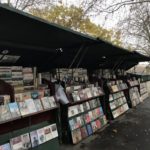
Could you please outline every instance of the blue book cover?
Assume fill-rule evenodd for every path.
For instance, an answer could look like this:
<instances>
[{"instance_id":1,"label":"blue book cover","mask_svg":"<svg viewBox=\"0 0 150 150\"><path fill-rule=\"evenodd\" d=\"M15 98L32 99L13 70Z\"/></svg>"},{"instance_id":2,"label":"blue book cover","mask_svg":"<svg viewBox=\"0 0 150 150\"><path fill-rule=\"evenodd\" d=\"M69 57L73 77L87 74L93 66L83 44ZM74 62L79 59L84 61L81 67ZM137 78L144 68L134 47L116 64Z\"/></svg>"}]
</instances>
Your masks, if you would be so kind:
<instances>
[{"instance_id":1,"label":"blue book cover","mask_svg":"<svg viewBox=\"0 0 150 150\"><path fill-rule=\"evenodd\" d=\"M14 103L10 103L8 104L9 106L10 111L13 118L16 118L21 116L18 105L16 102L12 102Z\"/></svg>"},{"instance_id":2,"label":"blue book cover","mask_svg":"<svg viewBox=\"0 0 150 150\"><path fill-rule=\"evenodd\" d=\"M10 144L8 143L5 144L0 146L0 149L5 150L11 150Z\"/></svg>"},{"instance_id":3,"label":"blue book cover","mask_svg":"<svg viewBox=\"0 0 150 150\"><path fill-rule=\"evenodd\" d=\"M87 127L88 135L91 135L93 132L92 128L90 124L87 124Z\"/></svg>"}]
</instances>

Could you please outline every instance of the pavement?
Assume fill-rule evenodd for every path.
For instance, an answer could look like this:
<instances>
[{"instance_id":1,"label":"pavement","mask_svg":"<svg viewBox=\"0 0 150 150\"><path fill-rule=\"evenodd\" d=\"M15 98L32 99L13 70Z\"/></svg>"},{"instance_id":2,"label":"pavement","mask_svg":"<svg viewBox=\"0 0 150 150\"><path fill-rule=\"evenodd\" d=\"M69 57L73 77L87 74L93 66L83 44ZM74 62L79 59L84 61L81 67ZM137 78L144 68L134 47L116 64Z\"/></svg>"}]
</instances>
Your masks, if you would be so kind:
<instances>
[{"instance_id":1,"label":"pavement","mask_svg":"<svg viewBox=\"0 0 150 150\"><path fill-rule=\"evenodd\" d=\"M76 145L62 145L60 149L61 150L150 150L150 98L149 98L135 108L128 110L126 113L119 117L104 129L84 140L78 144Z\"/></svg>"}]
</instances>

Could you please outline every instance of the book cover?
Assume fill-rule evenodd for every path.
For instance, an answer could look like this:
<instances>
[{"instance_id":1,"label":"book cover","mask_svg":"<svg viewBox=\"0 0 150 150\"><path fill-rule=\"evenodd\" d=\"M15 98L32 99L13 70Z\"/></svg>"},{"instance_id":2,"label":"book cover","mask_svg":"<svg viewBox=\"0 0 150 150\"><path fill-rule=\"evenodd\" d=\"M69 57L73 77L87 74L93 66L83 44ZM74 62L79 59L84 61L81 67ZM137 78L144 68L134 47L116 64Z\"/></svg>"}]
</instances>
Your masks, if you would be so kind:
<instances>
[{"instance_id":1,"label":"book cover","mask_svg":"<svg viewBox=\"0 0 150 150\"><path fill-rule=\"evenodd\" d=\"M87 127L88 135L91 135L93 133L92 128L90 124L87 124L86 127Z\"/></svg>"},{"instance_id":2,"label":"book cover","mask_svg":"<svg viewBox=\"0 0 150 150\"><path fill-rule=\"evenodd\" d=\"M30 112L26 103L24 102L18 102L18 105L22 116L28 115Z\"/></svg>"},{"instance_id":3,"label":"book cover","mask_svg":"<svg viewBox=\"0 0 150 150\"><path fill-rule=\"evenodd\" d=\"M75 129L77 130L74 130L71 132L72 136L72 140L73 144L77 144L78 142L82 140L81 132L80 129Z\"/></svg>"},{"instance_id":4,"label":"book cover","mask_svg":"<svg viewBox=\"0 0 150 150\"><path fill-rule=\"evenodd\" d=\"M51 131L51 126L50 125L45 127L44 126L45 139L47 141L51 140L52 138L53 140L52 129Z\"/></svg>"},{"instance_id":5,"label":"book cover","mask_svg":"<svg viewBox=\"0 0 150 150\"><path fill-rule=\"evenodd\" d=\"M85 90L88 98L92 98L92 94L90 90L90 88L86 88Z\"/></svg>"},{"instance_id":6,"label":"book cover","mask_svg":"<svg viewBox=\"0 0 150 150\"><path fill-rule=\"evenodd\" d=\"M37 91L32 91L31 94L31 98L34 99L38 99L39 95L39 92Z\"/></svg>"},{"instance_id":7,"label":"book cover","mask_svg":"<svg viewBox=\"0 0 150 150\"><path fill-rule=\"evenodd\" d=\"M22 141L21 136L20 136L10 139L10 143L11 147L12 150L21 150L22 148Z\"/></svg>"},{"instance_id":8,"label":"book cover","mask_svg":"<svg viewBox=\"0 0 150 150\"><path fill-rule=\"evenodd\" d=\"M104 113L102 107L100 105L99 110L100 108L100 114L103 115L104 115Z\"/></svg>"},{"instance_id":9,"label":"book cover","mask_svg":"<svg viewBox=\"0 0 150 150\"><path fill-rule=\"evenodd\" d=\"M40 128L42 129L38 129L37 132L39 144L41 144L45 142L46 141L45 137L44 128Z\"/></svg>"},{"instance_id":10,"label":"book cover","mask_svg":"<svg viewBox=\"0 0 150 150\"><path fill-rule=\"evenodd\" d=\"M93 121L92 123L91 121L91 125L93 133L97 131L98 129L96 122L97 121Z\"/></svg>"},{"instance_id":11,"label":"book cover","mask_svg":"<svg viewBox=\"0 0 150 150\"><path fill-rule=\"evenodd\" d=\"M87 113L83 115L85 123L89 123L91 120L91 119L88 113Z\"/></svg>"},{"instance_id":12,"label":"book cover","mask_svg":"<svg viewBox=\"0 0 150 150\"><path fill-rule=\"evenodd\" d=\"M17 118L21 116L19 108L17 103L15 102L11 103L8 104L12 117L13 118Z\"/></svg>"},{"instance_id":13,"label":"book cover","mask_svg":"<svg viewBox=\"0 0 150 150\"><path fill-rule=\"evenodd\" d=\"M44 109L50 109L51 107L51 106L47 97L43 97L42 99L41 97L41 101Z\"/></svg>"},{"instance_id":14,"label":"book cover","mask_svg":"<svg viewBox=\"0 0 150 150\"><path fill-rule=\"evenodd\" d=\"M29 133L28 133L21 135L22 145L22 150L27 150L31 148L31 143Z\"/></svg>"},{"instance_id":15,"label":"book cover","mask_svg":"<svg viewBox=\"0 0 150 150\"><path fill-rule=\"evenodd\" d=\"M84 124L83 116L80 116L76 117L76 118L78 126L79 127L83 126Z\"/></svg>"},{"instance_id":16,"label":"book cover","mask_svg":"<svg viewBox=\"0 0 150 150\"><path fill-rule=\"evenodd\" d=\"M4 144L0 146L0 150L11 150L10 143L5 143L7 144Z\"/></svg>"},{"instance_id":17,"label":"book cover","mask_svg":"<svg viewBox=\"0 0 150 150\"><path fill-rule=\"evenodd\" d=\"M73 100L74 102L79 101L80 101L80 98L78 94L78 91L74 91L72 94Z\"/></svg>"},{"instance_id":18,"label":"book cover","mask_svg":"<svg viewBox=\"0 0 150 150\"><path fill-rule=\"evenodd\" d=\"M50 104L52 108L57 106L56 102L53 96L49 96L51 97L47 97Z\"/></svg>"},{"instance_id":19,"label":"book cover","mask_svg":"<svg viewBox=\"0 0 150 150\"><path fill-rule=\"evenodd\" d=\"M15 94L15 101L18 102L22 102L23 100L23 93L17 93L19 94Z\"/></svg>"},{"instance_id":20,"label":"book cover","mask_svg":"<svg viewBox=\"0 0 150 150\"><path fill-rule=\"evenodd\" d=\"M77 114L78 114L78 110L77 107L79 106L75 105L77 106L72 106L68 108L68 117L71 117Z\"/></svg>"},{"instance_id":21,"label":"book cover","mask_svg":"<svg viewBox=\"0 0 150 150\"><path fill-rule=\"evenodd\" d=\"M97 120L96 121L96 125L99 130L101 127L101 123L99 119Z\"/></svg>"},{"instance_id":22,"label":"book cover","mask_svg":"<svg viewBox=\"0 0 150 150\"><path fill-rule=\"evenodd\" d=\"M32 147L35 147L39 145L39 143L37 131L34 131L30 132L30 135Z\"/></svg>"},{"instance_id":23,"label":"book cover","mask_svg":"<svg viewBox=\"0 0 150 150\"><path fill-rule=\"evenodd\" d=\"M37 112L33 99L26 99L25 102L28 108L29 112L29 113L33 113Z\"/></svg>"},{"instance_id":24,"label":"book cover","mask_svg":"<svg viewBox=\"0 0 150 150\"><path fill-rule=\"evenodd\" d=\"M90 120L93 120L94 119L92 111L89 111L88 114L90 118Z\"/></svg>"},{"instance_id":25,"label":"book cover","mask_svg":"<svg viewBox=\"0 0 150 150\"><path fill-rule=\"evenodd\" d=\"M79 96L81 100L85 100L85 95L82 89L78 91Z\"/></svg>"},{"instance_id":26,"label":"book cover","mask_svg":"<svg viewBox=\"0 0 150 150\"><path fill-rule=\"evenodd\" d=\"M6 121L11 119L12 118L11 113L9 109L8 105L1 105L0 108L0 122Z\"/></svg>"},{"instance_id":27,"label":"book cover","mask_svg":"<svg viewBox=\"0 0 150 150\"><path fill-rule=\"evenodd\" d=\"M86 127L85 126L80 128L82 139L86 138L88 135L88 133Z\"/></svg>"},{"instance_id":28,"label":"book cover","mask_svg":"<svg viewBox=\"0 0 150 150\"><path fill-rule=\"evenodd\" d=\"M39 90L38 93L39 97L38 95L38 99L40 99L44 97L46 96L44 96L45 94L44 90Z\"/></svg>"},{"instance_id":29,"label":"book cover","mask_svg":"<svg viewBox=\"0 0 150 150\"><path fill-rule=\"evenodd\" d=\"M41 100L39 99L35 99L34 102L37 112L43 111L43 106L42 108Z\"/></svg>"},{"instance_id":30,"label":"book cover","mask_svg":"<svg viewBox=\"0 0 150 150\"><path fill-rule=\"evenodd\" d=\"M52 124L51 127L51 129L53 137L54 138L58 137L58 133L56 124Z\"/></svg>"},{"instance_id":31,"label":"book cover","mask_svg":"<svg viewBox=\"0 0 150 150\"><path fill-rule=\"evenodd\" d=\"M29 99L31 99L31 93L30 92L26 92L22 94L23 100L23 101Z\"/></svg>"}]
</instances>

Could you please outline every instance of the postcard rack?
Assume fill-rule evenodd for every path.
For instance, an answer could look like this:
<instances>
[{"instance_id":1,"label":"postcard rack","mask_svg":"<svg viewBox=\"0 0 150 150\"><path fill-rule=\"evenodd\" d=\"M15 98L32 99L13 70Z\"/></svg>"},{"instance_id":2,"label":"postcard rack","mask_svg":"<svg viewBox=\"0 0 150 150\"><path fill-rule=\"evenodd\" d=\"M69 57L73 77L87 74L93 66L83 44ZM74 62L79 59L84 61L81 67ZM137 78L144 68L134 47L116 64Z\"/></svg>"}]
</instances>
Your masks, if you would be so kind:
<instances>
[{"instance_id":1,"label":"postcard rack","mask_svg":"<svg viewBox=\"0 0 150 150\"><path fill-rule=\"evenodd\" d=\"M88 96L81 96L83 93L86 94L82 91L86 91L86 89L79 90L79 95L75 95L79 98L75 98L73 93L72 92L73 97L72 97L75 101L70 100L70 103L61 107L62 120L62 131L63 143L70 144L68 143L76 144L80 142L84 139L96 132L98 130L102 128L107 124L107 120L103 111L102 104L101 106L101 101L103 101L104 93L100 87L100 89L95 91L95 94L91 94L89 90L89 88L87 88L88 90L87 89ZM83 92L81 95L81 91Z\"/></svg>"},{"instance_id":2,"label":"postcard rack","mask_svg":"<svg viewBox=\"0 0 150 150\"><path fill-rule=\"evenodd\" d=\"M128 87L126 83L122 80L118 79L120 80L114 79L105 79L104 89L106 94L106 99L105 97L106 105L106 112L107 118L109 121L113 120L124 113L129 109L126 97L126 94L125 94L128 89Z\"/></svg>"}]
</instances>

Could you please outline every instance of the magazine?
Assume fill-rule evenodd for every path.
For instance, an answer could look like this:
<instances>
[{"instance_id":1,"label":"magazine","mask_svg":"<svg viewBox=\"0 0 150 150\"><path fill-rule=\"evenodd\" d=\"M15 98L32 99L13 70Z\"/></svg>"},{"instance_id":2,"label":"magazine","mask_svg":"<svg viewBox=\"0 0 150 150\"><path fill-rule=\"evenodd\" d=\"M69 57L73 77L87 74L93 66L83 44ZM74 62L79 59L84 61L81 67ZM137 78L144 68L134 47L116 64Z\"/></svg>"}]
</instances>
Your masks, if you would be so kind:
<instances>
[{"instance_id":1,"label":"magazine","mask_svg":"<svg viewBox=\"0 0 150 150\"><path fill-rule=\"evenodd\" d=\"M45 141L49 141L49 140L53 139L52 130L51 131L51 126L50 125L45 127L44 126L45 139Z\"/></svg>"},{"instance_id":2,"label":"magazine","mask_svg":"<svg viewBox=\"0 0 150 150\"><path fill-rule=\"evenodd\" d=\"M18 105L22 116L28 115L30 112L26 103L24 102L19 102Z\"/></svg>"},{"instance_id":3,"label":"magazine","mask_svg":"<svg viewBox=\"0 0 150 150\"><path fill-rule=\"evenodd\" d=\"M45 142L46 141L45 138L44 128L40 128L42 129L38 129L37 131L39 144L41 144Z\"/></svg>"},{"instance_id":4,"label":"magazine","mask_svg":"<svg viewBox=\"0 0 150 150\"><path fill-rule=\"evenodd\" d=\"M58 133L56 124L52 124L51 127L53 138L54 138L58 137Z\"/></svg>"},{"instance_id":5,"label":"magazine","mask_svg":"<svg viewBox=\"0 0 150 150\"><path fill-rule=\"evenodd\" d=\"M21 136L20 136L10 139L10 143L11 147L12 150L21 150L22 148L22 141Z\"/></svg>"},{"instance_id":6,"label":"magazine","mask_svg":"<svg viewBox=\"0 0 150 150\"><path fill-rule=\"evenodd\" d=\"M22 145L22 150L27 150L31 148L31 143L29 133L28 133L21 135Z\"/></svg>"},{"instance_id":7,"label":"magazine","mask_svg":"<svg viewBox=\"0 0 150 150\"><path fill-rule=\"evenodd\" d=\"M4 144L0 146L0 150L11 150L10 143L5 143L7 144Z\"/></svg>"},{"instance_id":8,"label":"magazine","mask_svg":"<svg viewBox=\"0 0 150 150\"><path fill-rule=\"evenodd\" d=\"M29 113L33 113L37 112L33 99L26 99L25 102L28 108L29 112Z\"/></svg>"},{"instance_id":9,"label":"magazine","mask_svg":"<svg viewBox=\"0 0 150 150\"><path fill-rule=\"evenodd\" d=\"M17 118L21 116L18 105L16 102L12 102L14 103L10 103L8 104L12 117L13 118Z\"/></svg>"},{"instance_id":10,"label":"magazine","mask_svg":"<svg viewBox=\"0 0 150 150\"><path fill-rule=\"evenodd\" d=\"M30 131L30 135L32 146L33 147L35 147L39 145L39 143L37 131L32 131L31 133Z\"/></svg>"}]
</instances>

